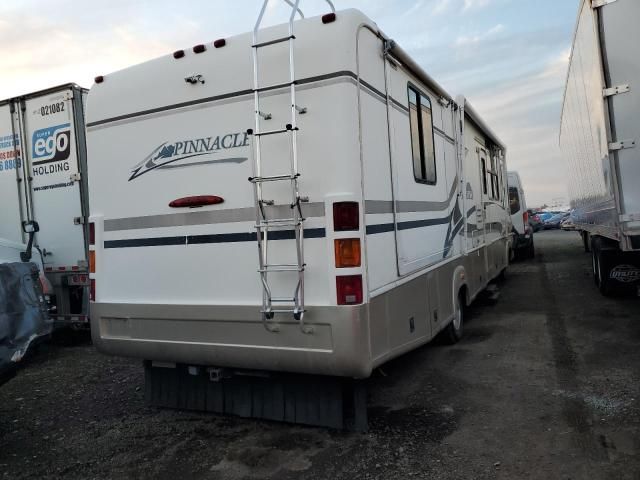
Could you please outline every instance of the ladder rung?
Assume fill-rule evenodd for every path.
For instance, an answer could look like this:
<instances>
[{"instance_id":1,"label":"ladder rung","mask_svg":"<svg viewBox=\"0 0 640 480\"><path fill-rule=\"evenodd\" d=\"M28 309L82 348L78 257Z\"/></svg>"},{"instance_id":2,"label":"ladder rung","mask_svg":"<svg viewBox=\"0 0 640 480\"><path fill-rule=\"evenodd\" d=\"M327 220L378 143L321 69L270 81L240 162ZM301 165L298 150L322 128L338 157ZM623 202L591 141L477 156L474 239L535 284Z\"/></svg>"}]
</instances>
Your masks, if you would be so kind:
<instances>
[{"instance_id":1,"label":"ladder rung","mask_svg":"<svg viewBox=\"0 0 640 480\"><path fill-rule=\"evenodd\" d=\"M299 128L293 128L289 125L287 125L288 128L272 130L253 134L255 137L259 137L273 135L286 133L299 130L297 129Z\"/></svg>"},{"instance_id":2,"label":"ladder rung","mask_svg":"<svg viewBox=\"0 0 640 480\"><path fill-rule=\"evenodd\" d=\"M301 225L304 219L300 218L299 219L293 218L287 219L271 219L263 220L255 226L256 228L260 228L272 226L290 226L295 227Z\"/></svg>"},{"instance_id":3,"label":"ladder rung","mask_svg":"<svg viewBox=\"0 0 640 480\"><path fill-rule=\"evenodd\" d=\"M260 183L280 181L287 180L291 181L299 178L300 174L292 175L288 174L286 175L279 175L259 177L250 177L249 180L252 183Z\"/></svg>"},{"instance_id":4,"label":"ladder rung","mask_svg":"<svg viewBox=\"0 0 640 480\"><path fill-rule=\"evenodd\" d=\"M257 49L263 47L275 44L281 43L292 40L296 38L294 34L289 36L283 37L253 45L254 46L252 47Z\"/></svg>"},{"instance_id":5,"label":"ladder rung","mask_svg":"<svg viewBox=\"0 0 640 480\"><path fill-rule=\"evenodd\" d=\"M272 298L270 299L271 303L295 303L295 299L293 298Z\"/></svg>"},{"instance_id":6,"label":"ladder rung","mask_svg":"<svg viewBox=\"0 0 640 480\"><path fill-rule=\"evenodd\" d=\"M300 313L298 312L300 311L295 308L290 308L292 309L279 309L265 310L261 310L261 313L271 313L275 314L294 313ZM306 312L306 310L303 311Z\"/></svg>"},{"instance_id":7,"label":"ladder rung","mask_svg":"<svg viewBox=\"0 0 640 480\"><path fill-rule=\"evenodd\" d=\"M278 84L270 85L271 86L260 87L253 90L254 92L258 92L258 93L266 91L273 90L281 88L290 87L297 84L297 82L293 81L295 82L290 82Z\"/></svg>"},{"instance_id":8,"label":"ladder rung","mask_svg":"<svg viewBox=\"0 0 640 480\"><path fill-rule=\"evenodd\" d=\"M263 268L258 270L259 273L268 273L291 272L303 272L305 269L304 265L301 267L297 265L289 265L291 266L283 265L268 265Z\"/></svg>"}]
</instances>

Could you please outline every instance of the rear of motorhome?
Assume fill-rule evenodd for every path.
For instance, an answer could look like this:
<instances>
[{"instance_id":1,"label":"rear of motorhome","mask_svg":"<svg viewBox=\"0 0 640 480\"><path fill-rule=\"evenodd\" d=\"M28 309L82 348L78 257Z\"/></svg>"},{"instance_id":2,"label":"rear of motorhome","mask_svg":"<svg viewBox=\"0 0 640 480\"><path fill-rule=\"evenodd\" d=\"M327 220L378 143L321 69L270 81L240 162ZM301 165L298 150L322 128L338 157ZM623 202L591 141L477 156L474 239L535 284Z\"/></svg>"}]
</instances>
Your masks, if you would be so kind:
<instances>
[{"instance_id":1,"label":"rear of motorhome","mask_svg":"<svg viewBox=\"0 0 640 480\"><path fill-rule=\"evenodd\" d=\"M88 325L88 265L86 149L84 123L84 103L87 91L72 83L0 102L0 199L3 207L0 211L0 261L33 261L40 265L47 280L52 286L51 297L52 315L62 325Z\"/></svg>"},{"instance_id":2,"label":"rear of motorhome","mask_svg":"<svg viewBox=\"0 0 640 480\"><path fill-rule=\"evenodd\" d=\"M585 249L592 251L594 276L602 294L608 294L617 291L637 292L640 285L640 173L638 118L640 111L640 61L636 50L640 37L636 22L640 15L640 3L634 0L600 1L584 0L581 4L572 50L561 119L560 145L568 166L572 216L575 225L582 233Z\"/></svg>"},{"instance_id":3,"label":"rear of motorhome","mask_svg":"<svg viewBox=\"0 0 640 480\"><path fill-rule=\"evenodd\" d=\"M366 378L376 366L428 342L441 331L452 342L462 336L464 308L508 265L511 224L507 208L505 146L463 97L455 100L361 12L348 10L265 29L196 46L96 79L87 101L90 204L95 270L91 275L94 296L90 314L95 345L105 353L145 359L148 370L194 366L188 372L219 378L219 369L282 372Z\"/></svg>"}]
</instances>

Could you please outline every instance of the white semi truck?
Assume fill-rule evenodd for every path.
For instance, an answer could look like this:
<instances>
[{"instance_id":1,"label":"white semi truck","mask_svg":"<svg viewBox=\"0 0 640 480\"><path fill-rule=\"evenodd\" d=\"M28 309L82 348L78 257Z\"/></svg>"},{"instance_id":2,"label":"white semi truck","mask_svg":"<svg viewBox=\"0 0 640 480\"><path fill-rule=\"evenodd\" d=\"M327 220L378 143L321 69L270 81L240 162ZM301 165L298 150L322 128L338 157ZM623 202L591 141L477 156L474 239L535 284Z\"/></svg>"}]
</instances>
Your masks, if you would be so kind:
<instances>
[{"instance_id":1,"label":"white semi truck","mask_svg":"<svg viewBox=\"0 0 640 480\"><path fill-rule=\"evenodd\" d=\"M640 134L640 58L637 53L640 37L637 21L640 17L640 3L636 0L583 0L580 7L568 74L561 121L560 146L568 164L569 184L574 223L582 233L585 249L592 252L594 278L603 295L626 290L637 294L640 282Z\"/></svg>"},{"instance_id":2,"label":"white semi truck","mask_svg":"<svg viewBox=\"0 0 640 480\"><path fill-rule=\"evenodd\" d=\"M0 219L0 262L32 261L39 265L44 275L42 282L50 296L51 313L54 320L60 325L88 326L88 234L86 220L88 216L84 114L84 102L88 91L74 84L68 84L0 102Z\"/></svg>"}]
</instances>

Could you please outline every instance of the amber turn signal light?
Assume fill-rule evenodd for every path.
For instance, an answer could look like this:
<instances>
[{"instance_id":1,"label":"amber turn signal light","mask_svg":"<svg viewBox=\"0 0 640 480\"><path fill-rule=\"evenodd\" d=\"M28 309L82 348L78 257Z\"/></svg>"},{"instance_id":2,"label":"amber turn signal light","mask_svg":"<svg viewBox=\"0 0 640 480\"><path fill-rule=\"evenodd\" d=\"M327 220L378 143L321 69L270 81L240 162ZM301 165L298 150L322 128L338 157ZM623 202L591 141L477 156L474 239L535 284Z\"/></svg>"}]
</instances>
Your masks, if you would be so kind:
<instances>
[{"instance_id":1,"label":"amber turn signal light","mask_svg":"<svg viewBox=\"0 0 640 480\"><path fill-rule=\"evenodd\" d=\"M352 268L361 266L361 248L360 239L335 239L335 262L337 268Z\"/></svg>"}]
</instances>

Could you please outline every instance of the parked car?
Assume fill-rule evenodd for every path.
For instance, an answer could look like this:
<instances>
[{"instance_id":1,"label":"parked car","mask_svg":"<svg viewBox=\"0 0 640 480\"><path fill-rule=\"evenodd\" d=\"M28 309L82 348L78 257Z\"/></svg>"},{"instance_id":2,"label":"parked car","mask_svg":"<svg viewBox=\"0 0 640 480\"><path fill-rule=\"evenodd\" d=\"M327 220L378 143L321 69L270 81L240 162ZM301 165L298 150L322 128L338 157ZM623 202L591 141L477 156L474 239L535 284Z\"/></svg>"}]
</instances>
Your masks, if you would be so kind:
<instances>
[{"instance_id":1,"label":"parked car","mask_svg":"<svg viewBox=\"0 0 640 480\"><path fill-rule=\"evenodd\" d=\"M527 210L529 223L534 233L543 229L543 223L537 211L531 209Z\"/></svg>"},{"instance_id":2,"label":"parked car","mask_svg":"<svg viewBox=\"0 0 640 480\"><path fill-rule=\"evenodd\" d=\"M565 213L560 213L553 216L544 222L544 230L556 229L560 229L561 223L568 218L569 218L570 214L569 212L563 212Z\"/></svg>"},{"instance_id":3,"label":"parked car","mask_svg":"<svg viewBox=\"0 0 640 480\"><path fill-rule=\"evenodd\" d=\"M571 217L568 218L562 221L560 228L563 230L568 231L575 231L576 229L575 223Z\"/></svg>"},{"instance_id":4,"label":"parked car","mask_svg":"<svg viewBox=\"0 0 640 480\"><path fill-rule=\"evenodd\" d=\"M556 214L552 212L544 212L540 211L542 212L538 212L538 216L543 225L543 229L544 227L544 223L551 218Z\"/></svg>"}]
</instances>

